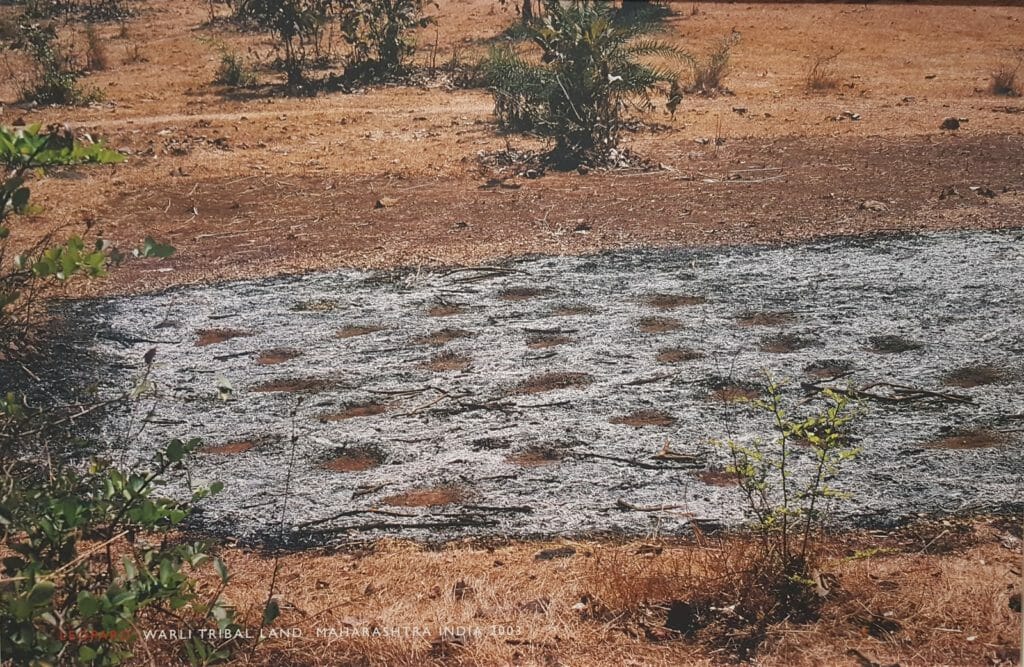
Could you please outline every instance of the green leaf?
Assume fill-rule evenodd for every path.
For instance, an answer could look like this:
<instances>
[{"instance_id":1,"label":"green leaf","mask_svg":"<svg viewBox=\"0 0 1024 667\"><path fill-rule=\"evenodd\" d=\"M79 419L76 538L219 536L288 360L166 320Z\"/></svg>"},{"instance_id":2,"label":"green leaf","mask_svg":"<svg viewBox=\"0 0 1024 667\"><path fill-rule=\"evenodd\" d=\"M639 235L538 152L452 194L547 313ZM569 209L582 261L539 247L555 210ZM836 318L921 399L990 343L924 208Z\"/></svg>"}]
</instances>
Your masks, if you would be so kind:
<instances>
[{"instance_id":1,"label":"green leaf","mask_svg":"<svg viewBox=\"0 0 1024 667\"><path fill-rule=\"evenodd\" d=\"M173 463L179 462L184 458L185 452L184 444L179 440L175 439L170 442L166 450L166 455L169 461Z\"/></svg>"},{"instance_id":2,"label":"green leaf","mask_svg":"<svg viewBox=\"0 0 1024 667\"><path fill-rule=\"evenodd\" d=\"M263 613L263 624L268 625L272 624L274 620L278 618L280 614L279 604L275 598L271 598L268 602Z\"/></svg>"},{"instance_id":3,"label":"green leaf","mask_svg":"<svg viewBox=\"0 0 1024 667\"><path fill-rule=\"evenodd\" d=\"M99 611L100 607L100 600L87 591L80 591L77 600L79 611L84 618L91 617Z\"/></svg>"},{"instance_id":4,"label":"green leaf","mask_svg":"<svg viewBox=\"0 0 1024 667\"><path fill-rule=\"evenodd\" d=\"M146 237L143 243L135 252L136 256L143 258L165 258L169 257L175 253L175 248L169 245L156 242L152 237Z\"/></svg>"},{"instance_id":5,"label":"green leaf","mask_svg":"<svg viewBox=\"0 0 1024 667\"><path fill-rule=\"evenodd\" d=\"M49 603L52 599L55 593L55 586L53 582L46 580L41 580L36 583L31 590L28 597L28 602L33 606L41 606Z\"/></svg>"},{"instance_id":6,"label":"green leaf","mask_svg":"<svg viewBox=\"0 0 1024 667\"><path fill-rule=\"evenodd\" d=\"M221 580L222 584L227 584L229 580L229 574L225 563L219 558L215 558L213 561L214 568Z\"/></svg>"}]
</instances>

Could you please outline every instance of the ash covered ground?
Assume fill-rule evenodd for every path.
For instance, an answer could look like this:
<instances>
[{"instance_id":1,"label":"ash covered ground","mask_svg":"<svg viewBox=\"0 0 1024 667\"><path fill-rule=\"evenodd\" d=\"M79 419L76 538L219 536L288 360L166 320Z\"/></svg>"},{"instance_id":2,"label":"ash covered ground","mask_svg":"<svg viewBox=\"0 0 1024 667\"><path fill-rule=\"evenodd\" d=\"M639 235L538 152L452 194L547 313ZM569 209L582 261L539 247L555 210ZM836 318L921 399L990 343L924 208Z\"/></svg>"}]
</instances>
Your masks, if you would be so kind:
<instances>
[{"instance_id":1,"label":"ash covered ground","mask_svg":"<svg viewBox=\"0 0 1024 667\"><path fill-rule=\"evenodd\" d=\"M770 434L768 418L738 399L755 395L767 373L789 381L786 397L798 403L816 386L858 387L891 400L864 399L854 435L862 451L837 483L853 497L835 510L850 525L888 525L920 514L978 512L1020 507L1024 403L1024 232L944 233L833 241L794 246L616 252L586 257L537 257L486 267L426 271L368 272L349 270L276 279L179 288L159 294L75 302L69 318L88 347L104 395L126 390L144 371L143 354L158 347L151 378L160 394L140 436L123 443L129 415L112 412L97 427L122 450L106 453L115 460L142 459L171 437L201 437L206 442L191 476L226 483L199 518L202 526L255 543L276 538L289 467L292 479L285 516L288 539L304 545L386 535L435 540L492 535L519 537L564 534L684 532L691 521L734 526L743 520L741 497L721 472L729 455L712 441L729 436L741 442ZM666 447L677 456L656 458Z\"/></svg>"}]
</instances>

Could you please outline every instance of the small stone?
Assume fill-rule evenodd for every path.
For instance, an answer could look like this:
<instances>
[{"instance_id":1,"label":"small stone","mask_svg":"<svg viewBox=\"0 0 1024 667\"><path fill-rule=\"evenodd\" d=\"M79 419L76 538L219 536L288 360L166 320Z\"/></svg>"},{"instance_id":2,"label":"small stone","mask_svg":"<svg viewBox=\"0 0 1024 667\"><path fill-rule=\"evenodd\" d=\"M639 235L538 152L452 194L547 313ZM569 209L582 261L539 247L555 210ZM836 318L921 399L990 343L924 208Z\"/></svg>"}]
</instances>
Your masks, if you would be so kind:
<instances>
[{"instance_id":1,"label":"small stone","mask_svg":"<svg viewBox=\"0 0 1024 667\"><path fill-rule=\"evenodd\" d=\"M395 206L398 202L398 199L390 197L382 197L375 202L374 208L379 209L391 207Z\"/></svg>"},{"instance_id":2,"label":"small stone","mask_svg":"<svg viewBox=\"0 0 1024 667\"><path fill-rule=\"evenodd\" d=\"M961 124L959 119L955 117L946 117L940 126L940 129L943 130L954 131L960 129Z\"/></svg>"}]
</instances>

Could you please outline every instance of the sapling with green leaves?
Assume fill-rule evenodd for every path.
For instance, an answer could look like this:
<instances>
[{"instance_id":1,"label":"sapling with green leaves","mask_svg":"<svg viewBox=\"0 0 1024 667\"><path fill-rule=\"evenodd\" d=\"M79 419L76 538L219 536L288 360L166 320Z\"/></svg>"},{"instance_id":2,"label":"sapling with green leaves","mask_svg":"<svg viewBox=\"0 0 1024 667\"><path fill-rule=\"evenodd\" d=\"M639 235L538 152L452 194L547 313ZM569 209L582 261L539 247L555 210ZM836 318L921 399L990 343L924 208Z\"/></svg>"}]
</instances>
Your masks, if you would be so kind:
<instances>
[{"instance_id":1,"label":"sapling with green leaves","mask_svg":"<svg viewBox=\"0 0 1024 667\"><path fill-rule=\"evenodd\" d=\"M807 578L810 572L817 538L826 524L827 512L834 501L845 499L849 495L832 485L843 466L858 454L859 448L853 444L850 431L856 412L850 398L841 393L826 389L807 404L815 404L817 409L802 416L790 416L783 394L783 384L769 378L764 398L751 401L751 405L771 418L772 434L769 438L756 438L746 443L733 439L719 443L729 454L728 472L734 474L761 543L764 559L786 577Z\"/></svg>"}]
</instances>

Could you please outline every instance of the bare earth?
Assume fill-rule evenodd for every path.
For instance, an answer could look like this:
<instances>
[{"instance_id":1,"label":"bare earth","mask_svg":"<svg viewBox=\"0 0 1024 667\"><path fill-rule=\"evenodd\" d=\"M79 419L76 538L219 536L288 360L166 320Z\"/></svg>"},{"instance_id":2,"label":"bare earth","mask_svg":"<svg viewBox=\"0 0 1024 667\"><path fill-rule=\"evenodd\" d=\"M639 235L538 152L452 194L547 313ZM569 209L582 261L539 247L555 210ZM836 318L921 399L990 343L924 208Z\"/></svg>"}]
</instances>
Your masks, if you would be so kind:
<instances>
[{"instance_id":1,"label":"bare earth","mask_svg":"<svg viewBox=\"0 0 1024 667\"><path fill-rule=\"evenodd\" d=\"M108 96L106 102L87 109L4 110L0 122L69 122L131 152L127 164L41 183L36 192L50 204L45 221L92 221L96 232L130 246L149 233L178 247L179 257L156 268L138 264L89 289L126 290L195 281L344 266L471 264L523 253L584 253L621 246L769 242L864 232L1019 225L1022 208L1024 101L987 94L988 74L999 62L1012 62L1024 19L1020 8L817 5L697 5L698 14L683 6L667 21L668 38L701 56L734 28L742 34L727 83L736 94L709 99L689 96L672 119L660 108L641 119L654 129L627 137L632 149L670 169L659 172L551 175L537 180L515 179L478 165L477 152L539 145L529 140L495 133L489 95L479 90L448 90L443 73L421 88L392 87L309 99L287 99L267 94L235 95L211 83L218 60L217 43L266 55L271 47L261 38L209 26L203 3L175 0L141 7L124 38L117 24L101 26L114 67L86 78ZM422 62L472 61L513 17L486 0L441 3L435 57L433 28L423 35ZM813 57L836 51L840 87L829 93L807 93L804 82ZM950 116L967 119L957 133L938 130L942 120ZM885 211L859 209L868 200L885 203ZM144 61L121 63L137 45ZM380 197L397 199L392 207L374 209ZM978 196L970 188L989 188L996 197ZM842 117L844 110L860 115L859 122ZM0 96L14 98L11 81ZM959 195L939 198L951 186Z\"/></svg>"}]
</instances>

